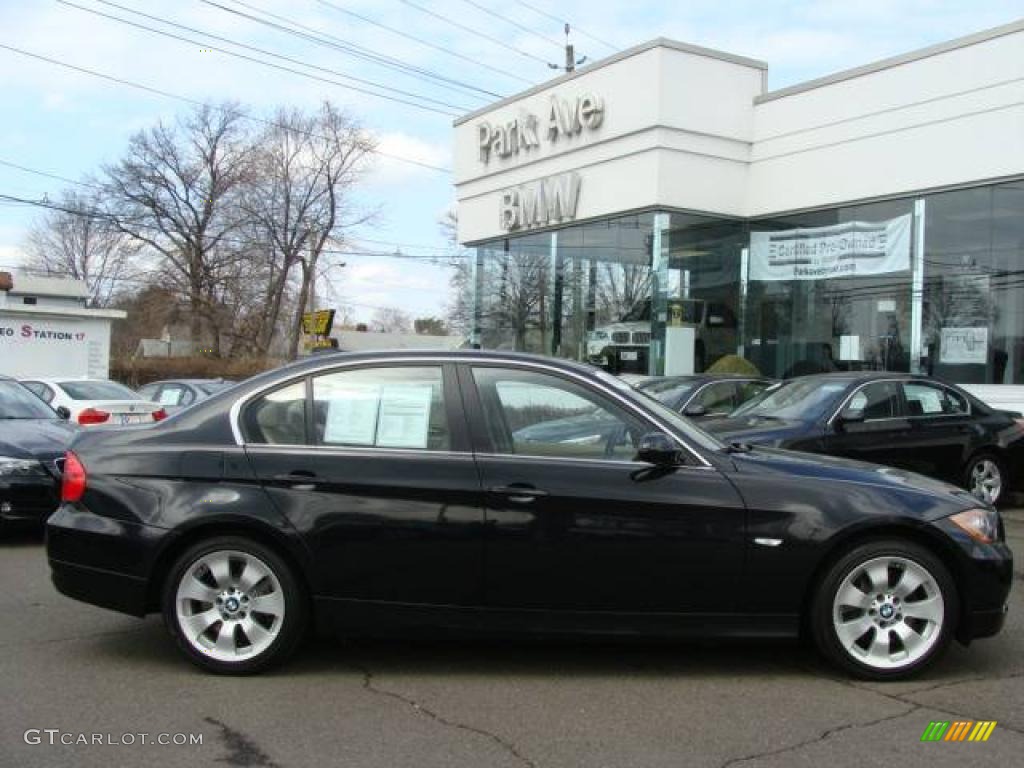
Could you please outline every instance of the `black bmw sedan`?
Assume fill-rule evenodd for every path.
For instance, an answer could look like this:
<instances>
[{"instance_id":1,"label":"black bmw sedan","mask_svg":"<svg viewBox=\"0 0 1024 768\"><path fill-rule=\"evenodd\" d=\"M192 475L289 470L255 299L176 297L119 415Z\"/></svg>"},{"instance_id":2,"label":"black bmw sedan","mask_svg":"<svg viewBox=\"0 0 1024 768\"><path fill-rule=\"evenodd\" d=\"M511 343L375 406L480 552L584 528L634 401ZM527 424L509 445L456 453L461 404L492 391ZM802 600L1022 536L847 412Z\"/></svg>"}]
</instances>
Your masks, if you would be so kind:
<instances>
[{"instance_id":1,"label":"black bmw sedan","mask_svg":"<svg viewBox=\"0 0 1024 768\"><path fill-rule=\"evenodd\" d=\"M56 587L71 597L136 615L159 611L185 656L212 672L251 673L283 659L294 649L308 624L343 634L440 628L470 630L707 636L812 637L825 655L854 674L877 678L904 677L933 661L954 637L963 643L997 633L1003 625L1013 564L998 512L958 488L893 469L791 452L730 447L609 374L576 364L508 353L411 352L322 356L255 377L150 427L79 434L68 454L60 508L48 521L47 551ZM524 428L598 409L621 424L607 442L519 439Z\"/></svg>"},{"instance_id":2,"label":"black bmw sedan","mask_svg":"<svg viewBox=\"0 0 1024 768\"><path fill-rule=\"evenodd\" d=\"M703 422L705 427L726 442L767 445L857 459L914 471L964 487L985 503L998 504L1016 489L1024 471L1024 419L1021 414L993 409L960 388L925 376L895 373L833 373L795 378L767 391L735 410L728 418Z\"/></svg>"},{"instance_id":3,"label":"black bmw sedan","mask_svg":"<svg viewBox=\"0 0 1024 768\"><path fill-rule=\"evenodd\" d=\"M75 429L28 389L13 379L0 376L0 531L10 527L29 526L39 527L58 506L60 469Z\"/></svg>"}]
</instances>

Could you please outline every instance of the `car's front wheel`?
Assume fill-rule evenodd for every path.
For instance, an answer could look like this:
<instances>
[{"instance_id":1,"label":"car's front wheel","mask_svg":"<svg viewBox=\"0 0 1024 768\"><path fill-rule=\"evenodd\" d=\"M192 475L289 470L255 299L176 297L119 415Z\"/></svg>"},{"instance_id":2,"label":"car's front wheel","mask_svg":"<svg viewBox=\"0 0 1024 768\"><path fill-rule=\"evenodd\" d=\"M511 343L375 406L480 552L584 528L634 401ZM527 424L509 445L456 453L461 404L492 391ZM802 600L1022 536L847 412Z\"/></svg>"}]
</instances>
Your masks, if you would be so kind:
<instances>
[{"instance_id":1,"label":"car's front wheel","mask_svg":"<svg viewBox=\"0 0 1024 768\"><path fill-rule=\"evenodd\" d=\"M951 640L958 611L957 593L948 569L932 552L914 543L900 540L881 540L862 544L843 555L832 565L821 584L813 604L811 622L816 644L827 658L858 676L873 679L890 679L908 676L927 666L943 652Z\"/></svg>"},{"instance_id":2,"label":"car's front wheel","mask_svg":"<svg viewBox=\"0 0 1024 768\"><path fill-rule=\"evenodd\" d=\"M224 536L199 543L182 554L171 569L163 594L163 611L165 622L179 646L190 660L207 669L218 673L241 674L257 672L283 660L293 651L302 636L306 621L306 602L299 582L289 565L273 550L261 544L242 537Z\"/></svg>"}]
</instances>

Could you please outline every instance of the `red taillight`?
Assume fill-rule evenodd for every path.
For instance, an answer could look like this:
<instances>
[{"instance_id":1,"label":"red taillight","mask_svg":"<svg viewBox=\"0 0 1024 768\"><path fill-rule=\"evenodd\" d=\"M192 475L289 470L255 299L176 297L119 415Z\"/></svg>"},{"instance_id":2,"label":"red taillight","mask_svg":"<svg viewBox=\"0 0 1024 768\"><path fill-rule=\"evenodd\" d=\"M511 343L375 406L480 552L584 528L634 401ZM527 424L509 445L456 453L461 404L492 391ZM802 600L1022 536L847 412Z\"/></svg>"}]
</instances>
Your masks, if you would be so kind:
<instances>
[{"instance_id":1,"label":"red taillight","mask_svg":"<svg viewBox=\"0 0 1024 768\"><path fill-rule=\"evenodd\" d=\"M160 421L167 418L168 415L165 409L161 408L152 413L152 417L154 421Z\"/></svg>"},{"instance_id":2,"label":"red taillight","mask_svg":"<svg viewBox=\"0 0 1024 768\"><path fill-rule=\"evenodd\" d=\"M78 414L78 423L82 425L98 424L105 423L110 417L110 413L90 407L85 409Z\"/></svg>"},{"instance_id":3,"label":"red taillight","mask_svg":"<svg viewBox=\"0 0 1024 768\"><path fill-rule=\"evenodd\" d=\"M86 471L82 463L74 453L69 451L66 455L62 477L61 498L63 502L76 502L80 501L86 489L87 481Z\"/></svg>"}]
</instances>

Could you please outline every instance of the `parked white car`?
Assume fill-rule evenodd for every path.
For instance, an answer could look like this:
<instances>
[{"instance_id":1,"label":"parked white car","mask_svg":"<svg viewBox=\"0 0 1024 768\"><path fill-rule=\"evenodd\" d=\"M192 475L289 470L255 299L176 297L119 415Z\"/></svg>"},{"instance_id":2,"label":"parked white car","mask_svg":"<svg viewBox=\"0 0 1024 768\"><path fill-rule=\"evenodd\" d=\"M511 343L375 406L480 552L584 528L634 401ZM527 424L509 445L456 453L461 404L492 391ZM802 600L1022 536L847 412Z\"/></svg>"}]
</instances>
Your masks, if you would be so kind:
<instances>
[{"instance_id":1,"label":"parked white car","mask_svg":"<svg viewBox=\"0 0 1024 768\"><path fill-rule=\"evenodd\" d=\"M50 405L53 409L73 422L83 426L104 424L109 425L125 425L150 423L166 418L167 414L159 403L147 400L123 385L108 380L94 379L69 379L48 378L22 380L22 384Z\"/></svg>"}]
</instances>

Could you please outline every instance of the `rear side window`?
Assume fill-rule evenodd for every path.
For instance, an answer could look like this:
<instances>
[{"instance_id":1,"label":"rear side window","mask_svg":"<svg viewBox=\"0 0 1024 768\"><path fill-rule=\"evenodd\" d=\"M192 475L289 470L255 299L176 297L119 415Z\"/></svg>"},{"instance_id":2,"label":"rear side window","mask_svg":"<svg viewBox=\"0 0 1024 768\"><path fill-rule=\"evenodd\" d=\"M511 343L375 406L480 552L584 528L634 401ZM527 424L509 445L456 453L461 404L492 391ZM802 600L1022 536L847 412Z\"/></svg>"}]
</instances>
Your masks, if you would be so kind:
<instances>
[{"instance_id":1,"label":"rear side window","mask_svg":"<svg viewBox=\"0 0 1024 768\"><path fill-rule=\"evenodd\" d=\"M905 382L903 387L909 415L916 416L964 415L969 413L969 407L966 400L957 393L938 385L921 382Z\"/></svg>"},{"instance_id":2,"label":"rear side window","mask_svg":"<svg viewBox=\"0 0 1024 768\"><path fill-rule=\"evenodd\" d=\"M245 411L245 431L250 442L281 445L301 445L307 443L306 430L306 407L305 382L301 381L275 390L258 398Z\"/></svg>"},{"instance_id":3,"label":"rear side window","mask_svg":"<svg viewBox=\"0 0 1024 768\"><path fill-rule=\"evenodd\" d=\"M429 450L450 450L451 440L445 407L442 369L435 366L423 367L398 366L382 368L368 368L340 371L313 378L313 414L316 443L324 445L353 446Z\"/></svg>"},{"instance_id":4,"label":"rear side window","mask_svg":"<svg viewBox=\"0 0 1024 768\"><path fill-rule=\"evenodd\" d=\"M54 392L46 385L40 382L23 382L23 385L47 403L51 403L54 397Z\"/></svg>"}]
</instances>

